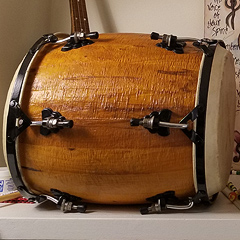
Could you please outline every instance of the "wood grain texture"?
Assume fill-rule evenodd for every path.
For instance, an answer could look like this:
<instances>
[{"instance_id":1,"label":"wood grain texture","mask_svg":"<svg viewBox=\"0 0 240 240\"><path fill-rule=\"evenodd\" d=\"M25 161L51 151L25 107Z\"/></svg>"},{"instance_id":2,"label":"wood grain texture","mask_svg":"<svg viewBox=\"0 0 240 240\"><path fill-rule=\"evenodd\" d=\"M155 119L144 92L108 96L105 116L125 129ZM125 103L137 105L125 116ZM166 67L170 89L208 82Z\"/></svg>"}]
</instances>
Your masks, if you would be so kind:
<instances>
[{"instance_id":1,"label":"wood grain texture","mask_svg":"<svg viewBox=\"0 0 240 240\"><path fill-rule=\"evenodd\" d=\"M41 136L37 127L30 127L20 136L18 146L19 164L26 183L32 191L49 194L50 188L54 188L81 197L86 201L99 203L116 204L143 203L147 197L173 189L179 197L191 196L194 192L192 154L192 145L189 139L179 130L172 129L169 137L163 137L150 133L142 127L130 127L130 118L141 118L153 111L159 111L166 108L173 112L171 122L178 122L190 111L194 108L195 96L202 53L189 44L185 49L185 54L178 54L156 47L156 42L151 40L149 35L139 34L101 34L94 44L66 52L60 52L61 46L48 45L41 50L32 65L23 94L22 109L32 120L41 120L41 111L47 107L60 112L65 118L74 120L74 128L61 130L58 134L52 134L46 137Z\"/></svg>"}]
</instances>

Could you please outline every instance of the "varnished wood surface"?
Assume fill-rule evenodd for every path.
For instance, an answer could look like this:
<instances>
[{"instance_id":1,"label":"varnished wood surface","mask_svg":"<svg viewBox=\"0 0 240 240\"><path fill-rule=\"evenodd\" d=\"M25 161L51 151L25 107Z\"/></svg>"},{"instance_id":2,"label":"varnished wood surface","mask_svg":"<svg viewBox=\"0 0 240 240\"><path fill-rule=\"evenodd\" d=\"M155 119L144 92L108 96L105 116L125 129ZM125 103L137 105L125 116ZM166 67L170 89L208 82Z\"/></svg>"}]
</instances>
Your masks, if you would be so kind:
<instances>
[{"instance_id":1,"label":"varnished wood surface","mask_svg":"<svg viewBox=\"0 0 240 240\"><path fill-rule=\"evenodd\" d=\"M53 188L81 197L86 201L91 202L117 204L142 203L146 198L165 191L174 190L179 197L186 197L192 195L194 191L193 180L192 147L190 140L180 130L172 129L169 137L162 137L156 134L151 134L145 129L141 127L130 127L130 118L141 118L153 111L159 111L166 108L173 112L171 122L178 122L190 111L194 108L195 95L202 53L189 44L185 49L185 54L177 54L155 46L156 42L150 39L149 35L139 34L101 34L94 44L66 52L60 52L61 46L48 45L41 50L32 65L23 94L21 106L24 112L33 120L41 120L41 111L47 107L59 112L65 117L74 121L74 127L46 137L40 135L38 127L29 127L19 138L18 153L22 174L29 188L34 192L47 193Z\"/></svg>"}]
</instances>

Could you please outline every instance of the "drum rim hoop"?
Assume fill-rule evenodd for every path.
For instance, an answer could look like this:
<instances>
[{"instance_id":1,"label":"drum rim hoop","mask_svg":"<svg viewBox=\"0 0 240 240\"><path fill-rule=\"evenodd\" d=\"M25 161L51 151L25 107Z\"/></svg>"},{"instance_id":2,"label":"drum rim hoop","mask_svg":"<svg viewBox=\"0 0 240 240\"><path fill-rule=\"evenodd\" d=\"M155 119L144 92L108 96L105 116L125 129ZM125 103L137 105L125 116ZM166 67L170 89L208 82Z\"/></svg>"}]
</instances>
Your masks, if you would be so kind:
<instances>
[{"instance_id":1,"label":"drum rim hoop","mask_svg":"<svg viewBox=\"0 0 240 240\"><path fill-rule=\"evenodd\" d=\"M195 167L196 189L196 194L193 199L197 202L203 201L205 202L209 202L209 197L207 191L205 167L205 135L206 117L206 113L208 97L210 77L214 54L209 55L205 54L203 56L203 61L199 86L198 93L199 93L197 97L196 105L202 106L204 109L203 113L198 116L195 123L195 129L198 135L203 139L203 143L193 143L195 151L194 155L195 163ZM216 46L209 46L214 53Z\"/></svg>"},{"instance_id":2,"label":"drum rim hoop","mask_svg":"<svg viewBox=\"0 0 240 240\"><path fill-rule=\"evenodd\" d=\"M21 94L27 73L27 71L31 65L32 62L36 56L38 52L45 44L51 42L45 39L50 39L50 36L56 36L52 34L48 34L50 35L45 35L38 39L30 49L23 60L18 69L19 69L16 78L11 96L9 102L9 106L7 115L6 138L6 155L9 171L12 177L14 183L16 187L21 194L23 196L27 198L38 198L39 196L35 194L30 192L23 180L18 164L16 150L16 138L12 141L8 141L9 131L15 128L16 118L15 114L11 114L11 105L10 107L11 101L18 105L20 98Z\"/></svg>"}]
</instances>

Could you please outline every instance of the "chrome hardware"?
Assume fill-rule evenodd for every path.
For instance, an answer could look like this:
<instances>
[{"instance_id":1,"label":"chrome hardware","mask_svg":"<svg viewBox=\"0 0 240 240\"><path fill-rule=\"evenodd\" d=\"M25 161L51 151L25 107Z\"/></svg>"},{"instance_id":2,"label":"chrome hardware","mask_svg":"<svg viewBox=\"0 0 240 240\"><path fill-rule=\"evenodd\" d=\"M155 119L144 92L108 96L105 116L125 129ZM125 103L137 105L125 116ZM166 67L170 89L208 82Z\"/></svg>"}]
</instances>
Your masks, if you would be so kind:
<instances>
[{"instance_id":1,"label":"chrome hardware","mask_svg":"<svg viewBox=\"0 0 240 240\"><path fill-rule=\"evenodd\" d=\"M26 128L30 126L31 122L31 121L26 114L22 111L18 102L14 100L12 100L9 104L9 115L11 115L8 120L12 124L12 128L9 128L7 134L7 142L9 143L13 143L16 139Z\"/></svg>"},{"instance_id":2,"label":"chrome hardware","mask_svg":"<svg viewBox=\"0 0 240 240\"><path fill-rule=\"evenodd\" d=\"M177 210L187 210L193 207L194 203L194 201L192 198L188 198L188 203L186 204L181 201L175 196L175 192L173 191L169 191L162 193L146 199L148 201L152 202L152 205L148 207L145 207L140 210L141 214L160 213L164 210L168 209Z\"/></svg>"},{"instance_id":3,"label":"chrome hardware","mask_svg":"<svg viewBox=\"0 0 240 240\"><path fill-rule=\"evenodd\" d=\"M49 117L48 119L41 121L32 121L31 125L29 126L41 126L48 129L61 128L72 128L73 124L73 122L72 120L68 120L60 118L56 119L52 117Z\"/></svg>"},{"instance_id":4,"label":"chrome hardware","mask_svg":"<svg viewBox=\"0 0 240 240\"><path fill-rule=\"evenodd\" d=\"M55 203L60 210L65 213L73 211L77 211L81 213L87 212L86 211L87 207L86 204L82 203L80 204L76 204L77 201L79 203L81 200L81 198L65 193L55 189L51 189L52 194L53 192L54 197L47 195L41 195L47 199L45 200L53 201L51 202Z\"/></svg>"},{"instance_id":5,"label":"chrome hardware","mask_svg":"<svg viewBox=\"0 0 240 240\"><path fill-rule=\"evenodd\" d=\"M194 205L194 203L192 199L189 199L189 203L186 205L174 205L166 204L165 206L161 206L161 199L158 199L157 203L154 203L149 207L143 211L142 209L141 213L144 214L157 213L161 213L162 211L167 209L178 210L186 210L191 209Z\"/></svg>"},{"instance_id":6,"label":"chrome hardware","mask_svg":"<svg viewBox=\"0 0 240 240\"><path fill-rule=\"evenodd\" d=\"M171 117L172 112L168 109L164 109L159 112L153 112L149 115L147 115L143 118L139 119L133 117L130 121L130 125L133 126L142 126L146 129L151 133L157 133L161 136L166 136L170 135L170 128L174 128L182 130L183 132L193 143L198 144L203 144L204 141L202 137L196 132L192 129L189 128L189 122L194 122L198 117L200 113L200 115L205 111L205 107L202 105L198 105L190 112L178 123L171 123L169 122Z\"/></svg>"},{"instance_id":7,"label":"chrome hardware","mask_svg":"<svg viewBox=\"0 0 240 240\"><path fill-rule=\"evenodd\" d=\"M171 123L169 122L171 117L172 112L171 111L167 109L164 109L159 112L153 112L149 115L145 116L145 117L140 119L132 118L130 121L130 125L133 126L142 126L147 129L148 129L150 133L157 133L162 136L167 136L171 133L170 132L169 128L186 129L188 128L188 123Z\"/></svg>"},{"instance_id":8,"label":"chrome hardware","mask_svg":"<svg viewBox=\"0 0 240 240\"><path fill-rule=\"evenodd\" d=\"M155 32L152 32L150 36L152 40L162 40L162 42L156 44L156 46L172 51L178 54L181 54L185 52L183 50L186 45L186 42L192 42L193 46L194 46L200 49L208 56L212 56L213 52L210 46L214 45L219 44L223 47L225 47L225 45L223 41L219 40L205 38L201 39L186 37L179 37L172 35L165 34L161 35Z\"/></svg>"},{"instance_id":9,"label":"chrome hardware","mask_svg":"<svg viewBox=\"0 0 240 240\"><path fill-rule=\"evenodd\" d=\"M188 124L175 123L165 122L159 121L158 124L159 127L166 127L171 128L184 129L188 128ZM153 129L154 127L154 122L155 116L154 116L150 118L144 118L144 119L139 121L139 125L143 126L145 128Z\"/></svg>"},{"instance_id":10,"label":"chrome hardware","mask_svg":"<svg viewBox=\"0 0 240 240\"><path fill-rule=\"evenodd\" d=\"M190 197L189 199L189 203L186 205L173 205L167 204L166 207L167 209L180 210L186 210L191 209L194 205L194 203L192 199Z\"/></svg>"},{"instance_id":11,"label":"chrome hardware","mask_svg":"<svg viewBox=\"0 0 240 240\"><path fill-rule=\"evenodd\" d=\"M200 40L196 38L184 37L178 37L171 35L169 35L165 34L161 35L155 32L152 32L151 34L151 38L152 40L156 40L160 39L164 41L165 43L166 41L167 46L171 47L171 42L174 37L178 39L176 40L179 42L192 42Z\"/></svg>"},{"instance_id":12,"label":"chrome hardware","mask_svg":"<svg viewBox=\"0 0 240 240\"><path fill-rule=\"evenodd\" d=\"M81 213L84 213L86 210L86 206L84 205L74 205L73 202L69 201L68 201L65 199L63 199L60 207L60 210L65 213L70 212L73 210L77 211Z\"/></svg>"},{"instance_id":13,"label":"chrome hardware","mask_svg":"<svg viewBox=\"0 0 240 240\"><path fill-rule=\"evenodd\" d=\"M75 43L76 43L81 40L84 40L88 38L93 39L98 39L99 37L99 33L97 32L91 32L87 34L83 32L76 32L63 39L61 39L55 42L54 44L58 44L61 43L68 41L72 38L74 39Z\"/></svg>"},{"instance_id":14,"label":"chrome hardware","mask_svg":"<svg viewBox=\"0 0 240 240\"><path fill-rule=\"evenodd\" d=\"M76 49L87 45L93 44L94 42L88 39L98 39L99 37L99 33L97 32L91 32L87 34L88 33L80 32L75 32L68 37L64 39L60 40L56 42L57 44L60 43L67 41L67 43L61 50L65 52L66 51L68 51L72 49Z\"/></svg>"},{"instance_id":15,"label":"chrome hardware","mask_svg":"<svg viewBox=\"0 0 240 240\"><path fill-rule=\"evenodd\" d=\"M60 129L67 128L72 128L73 126L73 122L72 120L68 120L64 117L58 112L55 112L49 108L47 108L42 111L42 121L32 121L30 126L40 126L40 133L45 136L53 132L53 133L57 133Z\"/></svg>"},{"instance_id":16,"label":"chrome hardware","mask_svg":"<svg viewBox=\"0 0 240 240\"><path fill-rule=\"evenodd\" d=\"M41 195L47 199L45 200L48 200L54 203L58 206L61 211L65 213L70 212L73 210L75 210L81 213L84 213L86 210L86 206L84 205L74 205L73 202L69 201L67 201L64 197L60 197L60 199L59 200L53 197L46 195Z\"/></svg>"}]
</instances>

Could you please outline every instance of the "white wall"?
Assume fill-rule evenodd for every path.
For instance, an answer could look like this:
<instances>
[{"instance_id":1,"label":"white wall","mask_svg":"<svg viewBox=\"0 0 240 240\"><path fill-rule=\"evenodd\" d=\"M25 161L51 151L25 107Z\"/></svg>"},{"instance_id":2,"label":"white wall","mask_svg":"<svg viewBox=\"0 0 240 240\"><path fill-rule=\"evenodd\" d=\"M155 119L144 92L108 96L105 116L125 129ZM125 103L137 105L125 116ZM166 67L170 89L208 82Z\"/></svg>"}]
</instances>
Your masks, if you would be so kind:
<instances>
[{"instance_id":1,"label":"white wall","mask_svg":"<svg viewBox=\"0 0 240 240\"><path fill-rule=\"evenodd\" d=\"M181 36L203 37L203 8L204 1L200 0L167 0L86 0L91 30L101 32L133 32L150 33L154 31L161 33L169 33ZM1 86L0 91L0 115L3 116L3 108L8 88L14 72L22 58L31 46L42 34L52 32L70 32L70 21L68 0L0 0L0 82ZM0 166L4 164L2 153L2 144L0 139ZM2 126L2 116L0 119L0 126ZM2 128L0 128L0 133L2 136Z\"/></svg>"},{"instance_id":2,"label":"white wall","mask_svg":"<svg viewBox=\"0 0 240 240\"><path fill-rule=\"evenodd\" d=\"M203 0L197 0L192 1L188 0L144 0L120 0L122 1L114 0L88 0L90 22L93 28L97 28L102 32L137 32L148 33L155 31L166 33L171 33L179 35L185 35L202 36L203 28Z\"/></svg>"},{"instance_id":3,"label":"white wall","mask_svg":"<svg viewBox=\"0 0 240 240\"><path fill-rule=\"evenodd\" d=\"M187 0L138 0L86 0L88 10L88 14L91 30L102 32L130 32L149 33L153 31L157 31L163 33L170 33L178 35L182 35L196 37L203 37L204 9L204 0L193 0L195 1ZM69 31L68 0L52 0L52 14L51 25L52 31Z\"/></svg>"}]
</instances>

